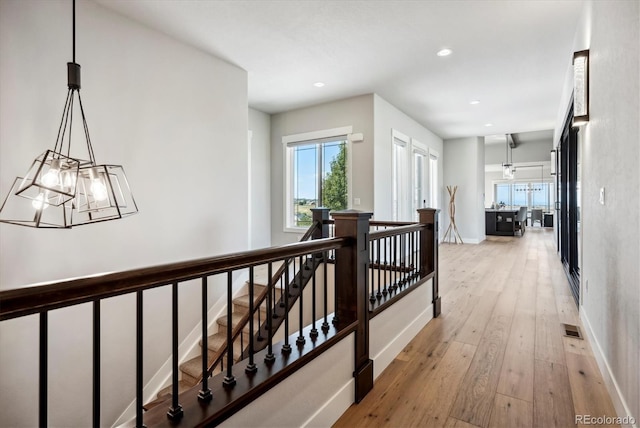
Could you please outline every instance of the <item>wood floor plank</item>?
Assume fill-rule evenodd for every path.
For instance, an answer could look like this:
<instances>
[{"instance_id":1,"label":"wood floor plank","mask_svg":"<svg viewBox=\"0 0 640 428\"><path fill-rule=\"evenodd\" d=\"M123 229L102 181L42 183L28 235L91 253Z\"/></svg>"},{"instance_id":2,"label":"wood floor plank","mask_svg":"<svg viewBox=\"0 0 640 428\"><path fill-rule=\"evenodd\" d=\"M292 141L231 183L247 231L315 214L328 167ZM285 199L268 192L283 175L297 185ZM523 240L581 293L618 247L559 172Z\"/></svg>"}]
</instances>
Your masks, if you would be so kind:
<instances>
[{"instance_id":1,"label":"wood floor plank","mask_svg":"<svg viewBox=\"0 0 640 428\"><path fill-rule=\"evenodd\" d=\"M533 384L534 362L535 336L535 298L531 300L535 293L535 284L523 282L516 307L498 384L497 392L502 394L531 402L533 401Z\"/></svg>"},{"instance_id":2,"label":"wood floor plank","mask_svg":"<svg viewBox=\"0 0 640 428\"><path fill-rule=\"evenodd\" d=\"M560 322L563 323L575 325L579 325L580 321L576 304L573 296L564 295L562 296L556 296L556 302L558 317Z\"/></svg>"},{"instance_id":3,"label":"wood floor plank","mask_svg":"<svg viewBox=\"0 0 640 428\"><path fill-rule=\"evenodd\" d=\"M575 414L572 398L571 388L569 382L566 366L551 362L536 359L534 371L534 418L533 425L536 427L556 427L560 428L574 426Z\"/></svg>"},{"instance_id":4,"label":"wood floor plank","mask_svg":"<svg viewBox=\"0 0 640 428\"><path fill-rule=\"evenodd\" d=\"M446 428L479 428L479 427L460 420L452 417L449 417L446 422L447 423L443 426Z\"/></svg>"},{"instance_id":5,"label":"wood floor plank","mask_svg":"<svg viewBox=\"0 0 640 428\"><path fill-rule=\"evenodd\" d=\"M496 394L492 413L489 425L491 427L528 428L533 426L533 402L521 400L500 394Z\"/></svg>"},{"instance_id":6,"label":"wood floor plank","mask_svg":"<svg viewBox=\"0 0 640 428\"><path fill-rule=\"evenodd\" d=\"M536 305L535 352L535 358L537 359L565 365L564 350L564 346L562 341L563 331L558 316L552 287L539 282Z\"/></svg>"},{"instance_id":7,"label":"wood floor plank","mask_svg":"<svg viewBox=\"0 0 640 428\"><path fill-rule=\"evenodd\" d=\"M420 392L396 411L389 421L390 426L443 426L449 415L449 410L458 391L459 386L470 365L476 350L475 346L453 341L438 365L425 372L419 381L422 386Z\"/></svg>"},{"instance_id":8,"label":"wood floor plank","mask_svg":"<svg viewBox=\"0 0 640 428\"><path fill-rule=\"evenodd\" d=\"M572 394L573 401L576 415L589 415L598 417L605 416L613 417L617 416L612 402L604 386L604 382L598 368L594 357L590 356L581 355L574 353L567 353L567 367ZM577 424L580 426L586 426L583 424Z\"/></svg>"},{"instance_id":9,"label":"wood floor plank","mask_svg":"<svg viewBox=\"0 0 640 428\"><path fill-rule=\"evenodd\" d=\"M571 353L583 355L592 356L593 353L588 341L571 337L564 336L562 337L565 353L565 358L567 353Z\"/></svg>"},{"instance_id":10,"label":"wood floor plank","mask_svg":"<svg viewBox=\"0 0 640 428\"><path fill-rule=\"evenodd\" d=\"M467 344L478 345L493 312L493 309L498 299L499 293L495 291L487 291L480 296L473 307L472 311L456 338L456 340Z\"/></svg>"},{"instance_id":11,"label":"wood floor plank","mask_svg":"<svg viewBox=\"0 0 640 428\"><path fill-rule=\"evenodd\" d=\"M460 390L451 411L451 416L466 422L483 427L488 426L494 397L499 379L516 303L517 291L501 293L470 367L461 385Z\"/></svg>"}]
</instances>

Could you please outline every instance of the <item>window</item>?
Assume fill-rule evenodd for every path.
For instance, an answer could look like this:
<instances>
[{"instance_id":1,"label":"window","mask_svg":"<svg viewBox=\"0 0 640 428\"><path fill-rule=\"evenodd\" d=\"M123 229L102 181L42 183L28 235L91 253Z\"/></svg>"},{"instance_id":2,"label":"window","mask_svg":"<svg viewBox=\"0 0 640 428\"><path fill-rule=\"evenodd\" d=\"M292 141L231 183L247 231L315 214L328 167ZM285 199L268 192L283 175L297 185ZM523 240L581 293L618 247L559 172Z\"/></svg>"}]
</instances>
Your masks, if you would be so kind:
<instances>
[{"instance_id":1,"label":"window","mask_svg":"<svg viewBox=\"0 0 640 428\"><path fill-rule=\"evenodd\" d=\"M296 142L286 143L287 175L286 179L287 187L285 208L286 228L308 228L312 223L312 208L323 206L335 210L342 210L348 208L347 157L347 146L346 135L341 136Z\"/></svg>"},{"instance_id":2,"label":"window","mask_svg":"<svg viewBox=\"0 0 640 428\"><path fill-rule=\"evenodd\" d=\"M525 206L530 209L535 208L540 208L548 211L551 205L552 189L552 183L540 182L511 182L507 183L495 183L495 202L499 205L503 204L508 207L514 207Z\"/></svg>"},{"instance_id":3,"label":"window","mask_svg":"<svg viewBox=\"0 0 640 428\"><path fill-rule=\"evenodd\" d=\"M408 160L407 158L409 142L409 138L393 130L392 163L393 161L392 177L393 181L392 190L392 198L393 220L398 221L407 220L409 208L408 206L409 202L408 195L410 191L408 188L408 183L409 179L408 175L409 171L407 167Z\"/></svg>"},{"instance_id":4,"label":"window","mask_svg":"<svg viewBox=\"0 0 640 428\"><path fill-rule=\"evenodd\" d=\"M438 153L430 149L429 158L429 173L430 195L430 208L440 208L439 202L438 181Z\"/></svg>"}]
</instances>

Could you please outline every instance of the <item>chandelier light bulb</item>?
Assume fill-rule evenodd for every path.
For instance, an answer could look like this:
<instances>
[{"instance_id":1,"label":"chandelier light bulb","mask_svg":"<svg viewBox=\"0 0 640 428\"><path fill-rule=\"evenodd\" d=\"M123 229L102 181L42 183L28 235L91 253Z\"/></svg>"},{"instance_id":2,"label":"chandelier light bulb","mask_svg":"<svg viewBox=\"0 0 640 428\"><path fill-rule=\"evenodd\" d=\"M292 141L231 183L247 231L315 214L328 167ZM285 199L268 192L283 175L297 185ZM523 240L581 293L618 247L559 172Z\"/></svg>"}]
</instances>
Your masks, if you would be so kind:
<instances>
[{"instance_id":1,"label":"chandelier light bulb","mask_svg":"<svg viewBox=\"0 0 640 428\"><path fill-rule=\"evenodd\" d=\"M60 162L58 159L54 159L51 164L50 168L46 174L42 178L42 183L46 186L50 187L54 187L60 184Z\"/></svg>"},{"instance_id":2,"label":"chandelier light bulb","mask_svg":"<svg viewBox=\"0 0 640 428\"><path fill-rule=\"evenodd\" d=\"M97 167L89 170L90 181L91 179L90 191L95 201L103 201L108 198L108 194L106 186Z\"/></svg>"},{"instance_id":3,"label":"chandelier light bulb","mask_svg":"<svg viewBox=\"0 0 640 428\"><path fill-rule=\"evenodd\" d=\"M90 188L93 196L96 201L103 201L107 199L108 195L106 187L103 182L99 179L93 179Z\"/></svg>"},{"instance_id":4,"label":"chandelier light bulb","mask_svg":"<svg viewBox=\"0 0 640 428\"><path fill-rule=\"evenodd\" d=\"M39 211L41 210L45 210L49 205L45 200L45 194L43 193L39 193L39 194L32 202L32 204L33 208Z\"/></svg>"}]
</instances>

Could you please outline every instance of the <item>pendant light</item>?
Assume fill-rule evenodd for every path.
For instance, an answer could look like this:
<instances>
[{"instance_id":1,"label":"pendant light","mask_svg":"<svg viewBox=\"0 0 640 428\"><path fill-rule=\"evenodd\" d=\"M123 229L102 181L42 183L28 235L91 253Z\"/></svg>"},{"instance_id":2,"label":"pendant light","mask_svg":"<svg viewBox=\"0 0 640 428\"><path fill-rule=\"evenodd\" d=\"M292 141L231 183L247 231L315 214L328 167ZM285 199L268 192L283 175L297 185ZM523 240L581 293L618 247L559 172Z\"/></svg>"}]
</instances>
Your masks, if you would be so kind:
<instances>
[{"instance_id":1,"label":"pendant light","mask_svg":"<svg viewBox=\"0 0 640 428\"><path fill-rule=\"evenodd\" d=\"M129 187L122 165L97 164L95 157L80 93L81 86L80 67L75 60L75 0L73 0L73 61L67 64L68 91L54 148L47 150L33 161L31 167L24 176L16 178L9 193L0 208L0 222L39 228L65 228L121 218L138 212L137 206ZM82 120L82 131L89 160L71 156L71 150L74 110L77 104Z\"/></svg>"},{"instance_id":2,"label":"pendant light","mask_svg":"<svg viewBox=\"0 0 640 428\"><path fill-rule=\"evenodd\" d=\"M509 161L509 135L505 133L505 141L506 157L505 161L502 165L503 175L503 179L513 179L514 177L515 168L513 166L512 162Z\"/></svg>"}]
</instances>

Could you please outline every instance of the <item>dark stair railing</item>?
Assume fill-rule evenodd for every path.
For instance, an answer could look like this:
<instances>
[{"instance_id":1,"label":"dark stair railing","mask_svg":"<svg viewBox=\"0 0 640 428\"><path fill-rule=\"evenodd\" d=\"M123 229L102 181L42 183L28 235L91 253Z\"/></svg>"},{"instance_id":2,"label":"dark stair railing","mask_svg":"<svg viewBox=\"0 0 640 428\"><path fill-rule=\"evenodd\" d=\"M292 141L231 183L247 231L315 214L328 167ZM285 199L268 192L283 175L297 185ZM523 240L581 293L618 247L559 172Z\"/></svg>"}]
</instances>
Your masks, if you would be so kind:
<instances>
[{"instance_id":1,"label":"dark stair railing","mask_svg":"<svg viewBox=\"0 0 640 428\"><path fill-rule=\"evenodd\" d=\"M394 257L380 258L377 263L394 266L389 272L403 273L404 288L408 290L434 278L434 313L439 314L439 299L437 291L437 231L436 210L422 209L419 224L395 228L395 232L370 232L369 213L350 211L333 213L335 237L321 238L328 235L328 211L320 210L312 235L320 239L281 246L58 282L40 286L0 291L0 321L38 314L40 318L39 387L39 426L48 426L48 312L93 301L93 425L100 426L100 375L100 327L101 323L100 302L107 298L128 294L136 295L136 401L135 426L210 426L221 422L355 331L355 401L359 402L373 386L373 363L369 356L368 319L403 295L397 291L392 298L381 302L376 309L369 305L375 289L369 290L371 247L375 245L394 247ZM268 277L272 278L272 265L278 261L284 264L284 292L282 302L274 301L275 282L271 280L266 292L268 329L267 347L259 352L254 348L248 352L248 359L234 363L233 346L227 346L227 362L224 373L208 377L209 365L203 363L202 372L206 374L197 386L178 395L178 300L180 287L186 281L200 279L202 286L203 341L207 336L207 291L211 286L207 279L214 275L226 275L228 307L232 305L231 298L233 273L240 270L249 270L249 289L252 294L254 268L262 264L268 267ZM143 291L170 285L172 292L172 344L173 388L170 407L157 406L143 414ZM287 331L289 317L288 309L297 289L299 304L303 305L303 283L311 278L313 292L313 321L305 327L301 309L298 315L299 328L295 331ZM335 252L335 297L333 322L329 323L326 272L329 252ZM284 303L285 340L276 344L272 343L274 310L282 306L278 303ZM288 281L289 270L286 265L297 261L300 271L293 284ZM325 283L319 288L315 277L317 269L324 272ZM227 323L227 342L232 343L234 332L230 318ZM315 302L318 289L324 291L321 302ZM382 243L383 239L396 239L400 244ZM322 308L320 316L316 312L316 305ZM315 323L321 321L322 328L318 330ZM250 338L255 337L255 332L250 330ZM250 299L252 312L256 308Z\"/></svg>"},{"instance_id":2,"label":"dark stair railing","mask_svg":"<svg viewBox=\"0 0 640 428\"><path fill-rule=\"evenodd\" d=\"M234 344L239 337L242 342L243 332L248 325L251 332L255 331L253 324L255 314L260 312L260 307L267 300L267 296L275 291L275 285L282 279L292 260L286 258L273 276L269 275L270 280L267 285L258 296L254 296L253 270L250 271L249 288L249 311L243 315L231 332L231 336L222 344L220 349L213 356L212 361L209 365L207 339L203 340L202 349L202 356L203 364L207 364L207 369L202 371L211 377L216 366L221 366L224 358L228 354L229 343ZM283 311L273 311L278 317L271 317L277 321L272 323L272 329L269 328L268 320L264 321L259 327L254 340L250 340L248 346L241 345L242 352L241 359L251 356L267 346L267 341L263 338L274 335L270 331L276 332L283 319ZM321 223L314 220L311 225L298 242L305 242L312 238L317 230L321 228ZM305 275L306 280L302 280L296 275L292 283L301 283L303 289L311 275ZM289 305L293 304L298 296L296 292L289 301ZM320 208L311 210L318 212L325 210L328 214L328 209ZM254 371L255 365L252 360L249 371ZM227 313L230 325L231 316ZM197 381L203 381L201 376ZM284 294L280 299L285 299ZM298 275L302 275L302 271Z\"/></svg>"}]
</instances>

